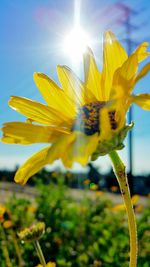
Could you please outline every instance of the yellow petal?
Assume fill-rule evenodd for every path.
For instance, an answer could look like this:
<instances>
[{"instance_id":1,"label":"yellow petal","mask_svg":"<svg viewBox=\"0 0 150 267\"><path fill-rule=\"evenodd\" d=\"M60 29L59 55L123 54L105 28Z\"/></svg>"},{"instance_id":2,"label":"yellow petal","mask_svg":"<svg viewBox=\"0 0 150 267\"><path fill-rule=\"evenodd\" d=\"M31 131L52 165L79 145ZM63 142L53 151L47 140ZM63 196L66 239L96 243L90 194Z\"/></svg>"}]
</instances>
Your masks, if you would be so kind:
<instances>
[{"instance_id":1,"label":"yellow petal","mask_svg":"<svg viewBox=\"0 0 150 267\"><path fill-rule=\"evenodd\" d=\"M138 94L140 95L132 96L131 97L132 102L136 104L142 108L146 110L150 110L150 94Z\"/></svg>"},{"instance_id":2,"label":"yellow petal","mask_svg":"<svg viewBox=\"0 0 150 267\"><path fill-rule=\"evenodd\" d=\"M51 147L47 147L43 149L36 153L25 162L18 170L16 174L14 179L16 183L22 184L22 185L26 184L26 183L30 177L34 175L36 173L47 164L48 164L47 157L48 152L50 148Z\"/></svg>"},{"instance_id":3,"label":"yellow petal","mask_svg":"<svg viewBox=\"0 0 150 267\"><path fill-rule=\"evenodd\" d=\"M58 85L47 76L45 74L39 73L34 73L34 80L43 97L49 106L54 109L58 111L59 112L58 117L59 115L59 114L63 114L65 121L67 117L72 119L75 116L76 108L73 102L67 98L64 91L58 87Z\"/></svg>"},{"instance_id":4,"label":"yellow petal","mask_svg":"<svg viewBox=\"0 0 150 267\"><path fill-rule=\"evenodd\" d=\"M83 83L82 83L71 69L66 66L62 66L58 65L57 68L58 77L63 89L68 97L69 98L76 104L74 105L83 105L85 104L84 97L85 92Z\"/></svg>"},{"instance_id":5,"label":"yellow petal","mask_svg":"<svg viewBox=\"0 0 150 267\"><path fill-rule=\"evenodd\" d=\"M116 125L116 129L115 127L111 127L111 129L113 133L120 130L121 129L125 126L126 118L126 114L130 105L130 103L122 98L119 98L119 99L112 101L106 106L106 109L108 114L109 122L111 123L110 115L111 115L113 111L114 115L114 120ZM104 113L104 116L106 116L106 110Z\"/></svg>"},{"instance_id":6,"label":"yellow petal","mask_svg":"<svg viewBox=\"0 0 150 267\"><path fill-rule=\"evenodd\" d=\"M62 135L58 140L57 139L55 143L53 143L49 151L49 163L51 163L56 160L59 159L63 159L66 155L68 158L68 148L70 145L70 144L74 142L75 138L75 133L73 132L68 135Z\"/></svg>"},{"instance_id":7,"label":"yellow petal","mask_svg":"<svg viewBox=\"0 0 150 267\"><path fill-rule=\"evenodd\" d=\"M122 102L122 99L118 99L118 100L111 103L108 103L108 105L101 109L100 114L100 136L100 141L110 140L115 132L117 132L125 126L127 108L124 102ZM113 118L112 116L113 113Z\"/></svg>"},{"instance_id":8,"label":"yellow petal","mask_svg":"<svg viewBox=\"0 0 150 267\"><path fill-rule=\"evenodd\" d=\"M108 109L106 108L102 108L100 112L100 138L103 142L103 140L107 140L111 139L112 134L110 120L108 114Z\"/></svg>"},{"instance_id":9,"label":"yellow petal","mask_svg":"<svg viewBox=\"0 0 150 267\"><path fill-rule=\"evenodd\" d=\"M147 46L150 44L147 42L143 42L143 43L139 45L137 49L132 53L135 53L137 55L138 61L139 62L140 62L147 58L150 54L147 50L146 52L147 48Z\"/></svg>"},{"instance_id":10,"label":"yellow petal","mask_svg":"<svg viewBox=\"0 0 150 267\"><path fill-rule=\"evenodd\" d=\"M40 126L27 123L19 122L8 122L10 123L5 123L2 128L3 133L2 142L6 143L15 144L23 144L25 145L35 143L49 143L54 141L63 132L67 133L67 130L60 128L44 126Z\"/></svg>"},{"instance_id":11,"label":"yellow petal","mask_svg":"<svg viewBox=\"0 0 150 267\"><path fill-rule=\"evenodd\" d=\"M84 72L85 78L86 96L88 102L97 101L105 101L103 89L101 86L101 74L97 67L92 50L89 47L84 55Z\"/></svg>"},{"instance_id":12,"label":"yellow petal","mask_svg":"<svg viewBox=\"0 0 150 267\"><path fill-rule=\"evenodd\" d=\"M54 143L53 143L51 147L47 147L41 150L30 158L20 167L15 176L15 182L22 184L25 184L30 177L36 173L42 168L46 165L49 164L53 163L55 160L60 159L64 157L64 155L66 155L68 147L75 137L75 135L73 132L72 134L65 136L67 135L61 135L58 140Z\"/></svg>"},{"instance_id":13,"label":"yellow petal","mask_svg":"<svg viewBox=\"0 0 150 267\"><path fill-rule=\"evenodd\" d=\"M102 82L102 88L104 88L106 100L109 99L110 91L112 87L112 82L114 73L118 68L122 66L122 64L126 61L127 57L128 57L126 52L119 42L118 41L115 36L112 32L108 31L109 32L106 32L104 36L103 55L103 61Z\"/></svg>"},{"instance_id":14,"label":"yellow petal","mask_svg":"<svg viewBox=\"0 0 150 267\"><path fill-rule=\"evenodd\" d=\"M93 134L95 135L88 136L84 134L79 132L75 132L76 136L76 137L73 143L70 143L69 148L68 146L67 152L62 159L63 165L69 168L71 168L73 163L76 162L80 163L83 166L85 166L88 162L89 161L91 156L96 149L98 142L98 134Z\"/></svg>"},{"instance_id":15,"label":"yellow petal","mask_svg":"<svg viewBox=\"0 0 150 267\"><path fill-rule=\"evenodd\" d=\"M124 78L125 80L130 81L136 73L136 72L138 68L138 63L137 56L138 55L134 54L130 56L124 63L120 68L118 71L120 74L120 76Z\"/></svg>"},{"instance_id":16,"label":"yellow petal","mask_svg":"<svg viewBox=\"0 0 150 267\"><path fill-rule=\"evenodd\" d=\"M32 100L25 98L13 96L14 97L11 97L9 101L9 105L14 109L20 113L31 119L33 121L35 121L42 124L49 125L59 125L64 123L65 126L66 124L67 123L63 122L63 116L59 116L57 110L54 110L54 109L42 104Z\"/></svg>"},{"instance_id":17,"label":"yellow petal","mask_svg":"<svg viewBox=\"0 0 150 267\"><path fill-rule=\"evenodd\" d=\"M137 75L135 78L134 83L135 84L136 83L147 74L150 70L150 63L147 63L141 70Z\"/></svg>"},{"instance_id":18,"label":"yellow petal","mask_svg":"<svg viewBox=\"0 0 150 267\"><path fill-rule=\"evenodd\" d=\"M111 109L113 108L115 111L115 119L117 126L116 131L118 131L124 127L125 126L126 118L126 114L129 107L129 103L128 102L124 102L122 99L118 99L115 104L114 107L111 108Z\"/></svg>"},{"instance_id":19,"label":"yellow petal","mask_svg":"<svg viewBox=\"0 0 150 267\"><path fill-rule=\"evenodd\" d=\"M78 145L75 147L76 151L76 152L74 156L74 161L78 162L83 166L85 166L88 162L89 161L91 156L95 151L98 144L98 135L97 133L95 134L90 136L84 135L79 135L77 138L76 144L74 145Z\"/></svg>"},{"instance_id":20,"label":"yellow petal","mask_svg":"<svg viewBox=\"0 0 150 267\"><path fill-rule=\"evenodd\" d=\"M115 211L120 211L125 210L125 205L123 204L117 204L111 208L111 210L117 212Z\"/></svg>"},{"instance_id":21,"label":"yellow petal","mask_svg":"<svg viewBox=\"0 0 150 267\"><path fill-rule=\"evenodd\" d=\"M113 80L113 84L111 94L111 98L115 98L130 94L133 88L137 81L147 74L150 68L150 64L148 63L136 76L136 73L138 69L138 63L145 59L150 53L146 51L146 49L148 45L148 43L144 42L134 51L119 69L115 72Z\"/></svg>"},{"instance_id":22,"label":"yellow petal","mask_svg":"<svg viewBox=\"0 0 150 267\"><path fill-rule=\"evenodd\" d=\"M138 69L138 63L146 58L149 54L146 50L148 43L145 42L140 45L129 57L119 69L115 72L113 80L113 84L111 93L111 97L113 98L122 97L123 95L127 95L130 94L136 82L145 75L146 75L150 68L150 65L148 64L141 70L139 74L136 75L136 73Z\"/></svg>"},{"instance_id":23,"label":"yellow petal","mask_svg":"<svg viewBox=\"0 0 150 267\"><path fill-rule=\"evenodd\" d=\"M137 71L138 67L138 62L136 54L132 54L124 63L120 68L116 70L116 71L113 78L113 83L111 93L111 99L118 98L120 98L126 95L130 94L131 91L133 87L133 83L134 77Z\"/></svg>"}]
</instances>

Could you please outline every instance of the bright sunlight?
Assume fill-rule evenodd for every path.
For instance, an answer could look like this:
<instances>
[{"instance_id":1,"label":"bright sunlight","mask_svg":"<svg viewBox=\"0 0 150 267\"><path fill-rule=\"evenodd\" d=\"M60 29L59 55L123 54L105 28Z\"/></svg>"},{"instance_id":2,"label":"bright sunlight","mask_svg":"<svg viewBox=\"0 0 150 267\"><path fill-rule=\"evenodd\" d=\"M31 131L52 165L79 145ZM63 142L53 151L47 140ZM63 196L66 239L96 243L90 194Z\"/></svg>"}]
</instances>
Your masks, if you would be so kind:
<instances>
[{"instance_id":1,"label":"bright sunlight","mask_svg":"<svg viewBox=\"0 0 150 267\"><path fill-rule=\"evenodd\" d=\"M63 45L63 49L65 53L66 54L73 60L71 61L76 61L76 62L81 60L82 58L82 56L85 51L87 46L90 46L90 38L88 34L80 27L76 27L66 36Z\"/></svg>"}]
</instances>

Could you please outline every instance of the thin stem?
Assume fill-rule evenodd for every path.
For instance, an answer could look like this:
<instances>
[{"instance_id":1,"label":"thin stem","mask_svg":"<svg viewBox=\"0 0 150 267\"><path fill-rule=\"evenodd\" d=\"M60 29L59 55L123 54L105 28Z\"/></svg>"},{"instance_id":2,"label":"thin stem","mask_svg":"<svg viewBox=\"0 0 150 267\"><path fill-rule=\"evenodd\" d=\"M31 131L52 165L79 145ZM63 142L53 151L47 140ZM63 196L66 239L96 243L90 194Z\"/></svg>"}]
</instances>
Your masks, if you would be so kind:
<instances>
[{"instance_id":1,"label":"thin stem","mask_svg":"<svg viewBox=\"0 0 150 267\"><path fill-rule=\"evenodd\" d=\"M38 240L35 240L34 243L35 248L37 252L38 257L39 257L40 262L43 267L46 267L46 264L45 259L43 253L41 249L41 247Z\"/></svg>"},{"instance_id":2,"label":"thin stem","mask_svg":"<svg viewBox=\"0 0 150 267\"><path fill-rule=\"evenodd\" d=\"M23 267L24 265L24 263L22 257L22 253L19 246L18 247L18 242L17 241L15 232L11 229L10 232L13 238L13 241L16 253L18 260L18 267Z\"/></svg>"},{"instance_id":3,"label":"thin stem","mask_svg":"<svg viewBox=\"0 0 150 267\"><path fill-rule=\"evenodd\" d=\"M12 267L11 260L10 262L9 252L7 246L7 241L6 237L5 232L2 225L1 224L0 222L0 229L2 240L2 248L3 254L5 258L6 262L6 266L8 267Z\"/></svg>"},{"instance_id":4,"label":"thin stem","mask_svg":"<svg viewBox=\"0 0 150 267\"><path fill-rule=\"evenodd\" d=\"M128 219L129 230L130 238L130 263L129 267L136 267L137 259L137 237L136 222L134 212L132 205L130 194L127 177L125 170L125 167L117 152L115 151L113 151L109 153L109 155L113 165L115 175L116 175L120 188L125 205L127 213Z\"/></svg>"}]
</instances>

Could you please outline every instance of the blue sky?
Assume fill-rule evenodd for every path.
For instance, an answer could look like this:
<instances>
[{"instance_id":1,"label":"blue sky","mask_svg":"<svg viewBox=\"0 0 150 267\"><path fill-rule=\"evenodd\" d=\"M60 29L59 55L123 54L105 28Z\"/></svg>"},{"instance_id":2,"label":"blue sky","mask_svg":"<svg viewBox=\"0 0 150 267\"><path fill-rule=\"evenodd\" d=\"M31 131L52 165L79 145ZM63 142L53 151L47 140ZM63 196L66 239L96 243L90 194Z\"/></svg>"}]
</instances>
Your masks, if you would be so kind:
<instances>
[{"instance_id":1,"label":"blue sky","mask_svg":"<svg viewBox=\"0 0 150 267\"><path fill-rule=\"evenodd\" d=\"M35 71L43 72L49 75L57 82L56 69L56 64L64 64L73 67L71 62L67 55L63 53L62 46L64 36L73 28L75 15L74 12L75 0L60 0L50 1L38 0L34 1L6 0L1 0L0 9L0 90L1 94L0 101L0 125L9 121L24 121L24 117L18 114L8 106L7 102L11 95L15 95L22 96L43 102L42 98L33 81L32 76ZM124 15L115 5L118 1L108 0L109 1L98 0L94 1L86 0L81 0L80 12L80 21L82 28L86 29L94 41L92 47L100 67L102 58L101 43L102 34L105 29L112 29L123 44L126 37L126 33L125 28L122 22ZM134 136L134 173L150 173L150 113L142 110L138 107L134 107L134 116L135 126L133 134ZM133 27L132 37L135 42L139 43L145 40L150 42L150 35L149 30L150 2L146 0L136 1L120 1L137 11L131 19L131 23L137 27ZM5 167L11 168L17 164L21 164L32 154L42 147L41 145L25 146L8 145L0 143L0 169ZM135 89L135 92L150 92L150 73L145 79L141 81ZM95 164L105 170L110 166L108 157L102 157ZM127 153L127 147L120 153L128 166Z\"/></svg>"}]
</instances>

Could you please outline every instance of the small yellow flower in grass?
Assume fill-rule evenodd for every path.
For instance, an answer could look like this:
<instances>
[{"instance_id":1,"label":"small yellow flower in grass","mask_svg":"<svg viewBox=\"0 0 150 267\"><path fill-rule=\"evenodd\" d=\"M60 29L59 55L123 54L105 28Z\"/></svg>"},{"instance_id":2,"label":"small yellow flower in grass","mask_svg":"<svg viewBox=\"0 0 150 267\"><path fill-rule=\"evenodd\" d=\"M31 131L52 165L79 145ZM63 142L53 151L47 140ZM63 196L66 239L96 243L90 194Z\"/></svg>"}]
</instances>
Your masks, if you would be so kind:
<instances>
[{"instance_id":1,"label":"small yellow flower in grass","mask_svg":"<svg viewBox=\"0 0 150 267\"><path fill-rule=\"evenodd\" d=\"M54 262L49 262L48 264L47 262L47 267L56 267L56 263Z\"/></svg>"},{"instance_id":2,"label":"small yellow flower in grass","mask_svg":"<svg viewBox=\"0 0 150 267\"><path fill-rule=\"evenodd\" d=\"M27 210L29 212L34 214L36 212L37 208L34 206L29 206Z\"/></svg>"},{"instance_id":3,"label":"small yellow flower in grass","mask_svg":"<svg viewBox=\"0 0 150 267\"><path fill-rule=\"evenodd\" d=\"M85 185L89 185L90 184L90 180L88 179L87 179L83 181L84 186Z\"/></svg>"},{"instance_id":4,"label":"small yellow flower in grass","mask_svg":"<svg viewBox=\"0 0 150 267\"><path fill-rule=\"evenodd\" d=\"M17 172L15 176L15 182L25 184L29 178L46 165L51 163L58 159L61 159L65 167L71 168L74 162L77 162L84 166L87 164L90 159L94 160L101 156L109 153L114 150L118 150L124 148L123 141L128 131L134 125L126 125L126 114L131 104L134 103L146 110L150 110L150 94L145 94L133 95L132 91L136 83L147 74L150 69L150 63L146 64L138 73L138 64L150 55L146 50L148 43L144 42L129 56L111 31L107 31L104 35L103 48L103 68L101 72L98 69L91 49L88 49L84 56L84 68L85 78L84 82L78 79L71 69L65 66L57 66L58 77L62 87L61 88L45 74L39 73L34 73L34 80L47 104L47 106L25 98L13 96L9 101L9 105L17 111L27 117L27 122L13 122L5 123L2 129L3 133L2 141L6 143L27 145L37 143L48 143L49 145L34 155L25 162Z\"/></svg>"},{"instance_id":5,"label":"small yellow flower in grass","mask_svg":"<svg viewBox=\"0 0 150 267\"><path fill-rule=\"evenodd\" d=\"M45 224L42 222L38 222L40 223L37 223L28 228L26 228L18 233L19 238L23 241L27 242L31 242L35 240L39 240L44 233L45 231Z\"/></svg>"},{"instance_id":6,"label":"small yellow flower in grass","mask_svg":"<svg viewBox=\"0 0 150 267\"><path fill-rule=\"evenodd\" d=\"M125 205L123 204L118 204L114 205L111 209L113 212L115 212L125 210Z\"/></svg>"},{"instance_id":7,"label":"small yellow flower in grass","mask_svg":"<svg viewBox=\"0 0 150 267\"><path fill-rule=\"evenodd\" d=\"M7 227L3 227L5 228L9 228L10 223L12 227L11 215L9 211L8 211L4 205L0 205L0 222L2 222L4 226L5 224L6 226ZM6 225L5 223L6 221ZM8 227L7 226L8 225Z\"/></svg>"},{"instance_id":8,"label":"small yellow flower in grass","mask_svg":"<svg viewBox=\"0 0 150 267\"><path fill-rule=\"evenodd\" d=\"M133 205L137 204L138 200L139 202L140 196L136 194L134 196L133 194L131 201L132 201L132 205Z\"/></svg>"},{"instance_id":9,"label":"small yellow flower in grass","mask_svg":"<svg viewBox=\"0 0 150 267\"><path fill-rule=\"evenodd\" d=\"M0 205L0 222L4 220L4 215L6 211L6 207L2 205Z\"/></svg>"},{"instance_id":10,"label":"small yellow flower in grass","mask_svg":"<svg viewBox=\"0 0 150 267\"><path fill-rule=\"evenodd\" d=\"M125 205L123 204L116 204L115 206L110 209L113 211L118 211L125 210ZM134 195L131 199L132 205L136 205L139 200L140 196L138 195ZM136 208L135 209L136 211Z\"/></svg>"},{"instance_id":11,"label":"small yellow flower in grass","mask_svg":"<svg viewBox=\"0 0 150 267\"><path fill-rule=\"evenodd\" d=\"M135 207L135 211L136 213L140 213L144 210L144 206L141 204L140 204Z\"/></svg>"},{"instance_id":12,"label":"small yellow flower in grass","mask_svg":"<svg viewBox=\"0 0 150 267\"><path fill-rule=\"evenodd\" d=\"M56 267L56 263L54 262L48 262L46 265L46 267ZM35 267L43 267L41 266L43 265L39 264Z\"/></svg>"},{"instance_id":13,"label":"small yellow flower in grass","mask_svg":"<svg viewBox=\"0 0 150 267\"><path fill-rule=\"evenodd\" d=\"M96 191L95 195L96 193L96 197L100 197L105 194L103 193L105 192L100 191Z\"/></svg>"},{"instance_id":14,"label":"small yellow flower in grass","mask_svg":"<svg viewBox=\"0 0 150 267\"><path fill-rule=\"evenodd\" d=\"M3 227L6 229L8 229L12 227L13 225L12 221L10 220L5 220L3 223Z\"/></svg>"}]
</instances>

